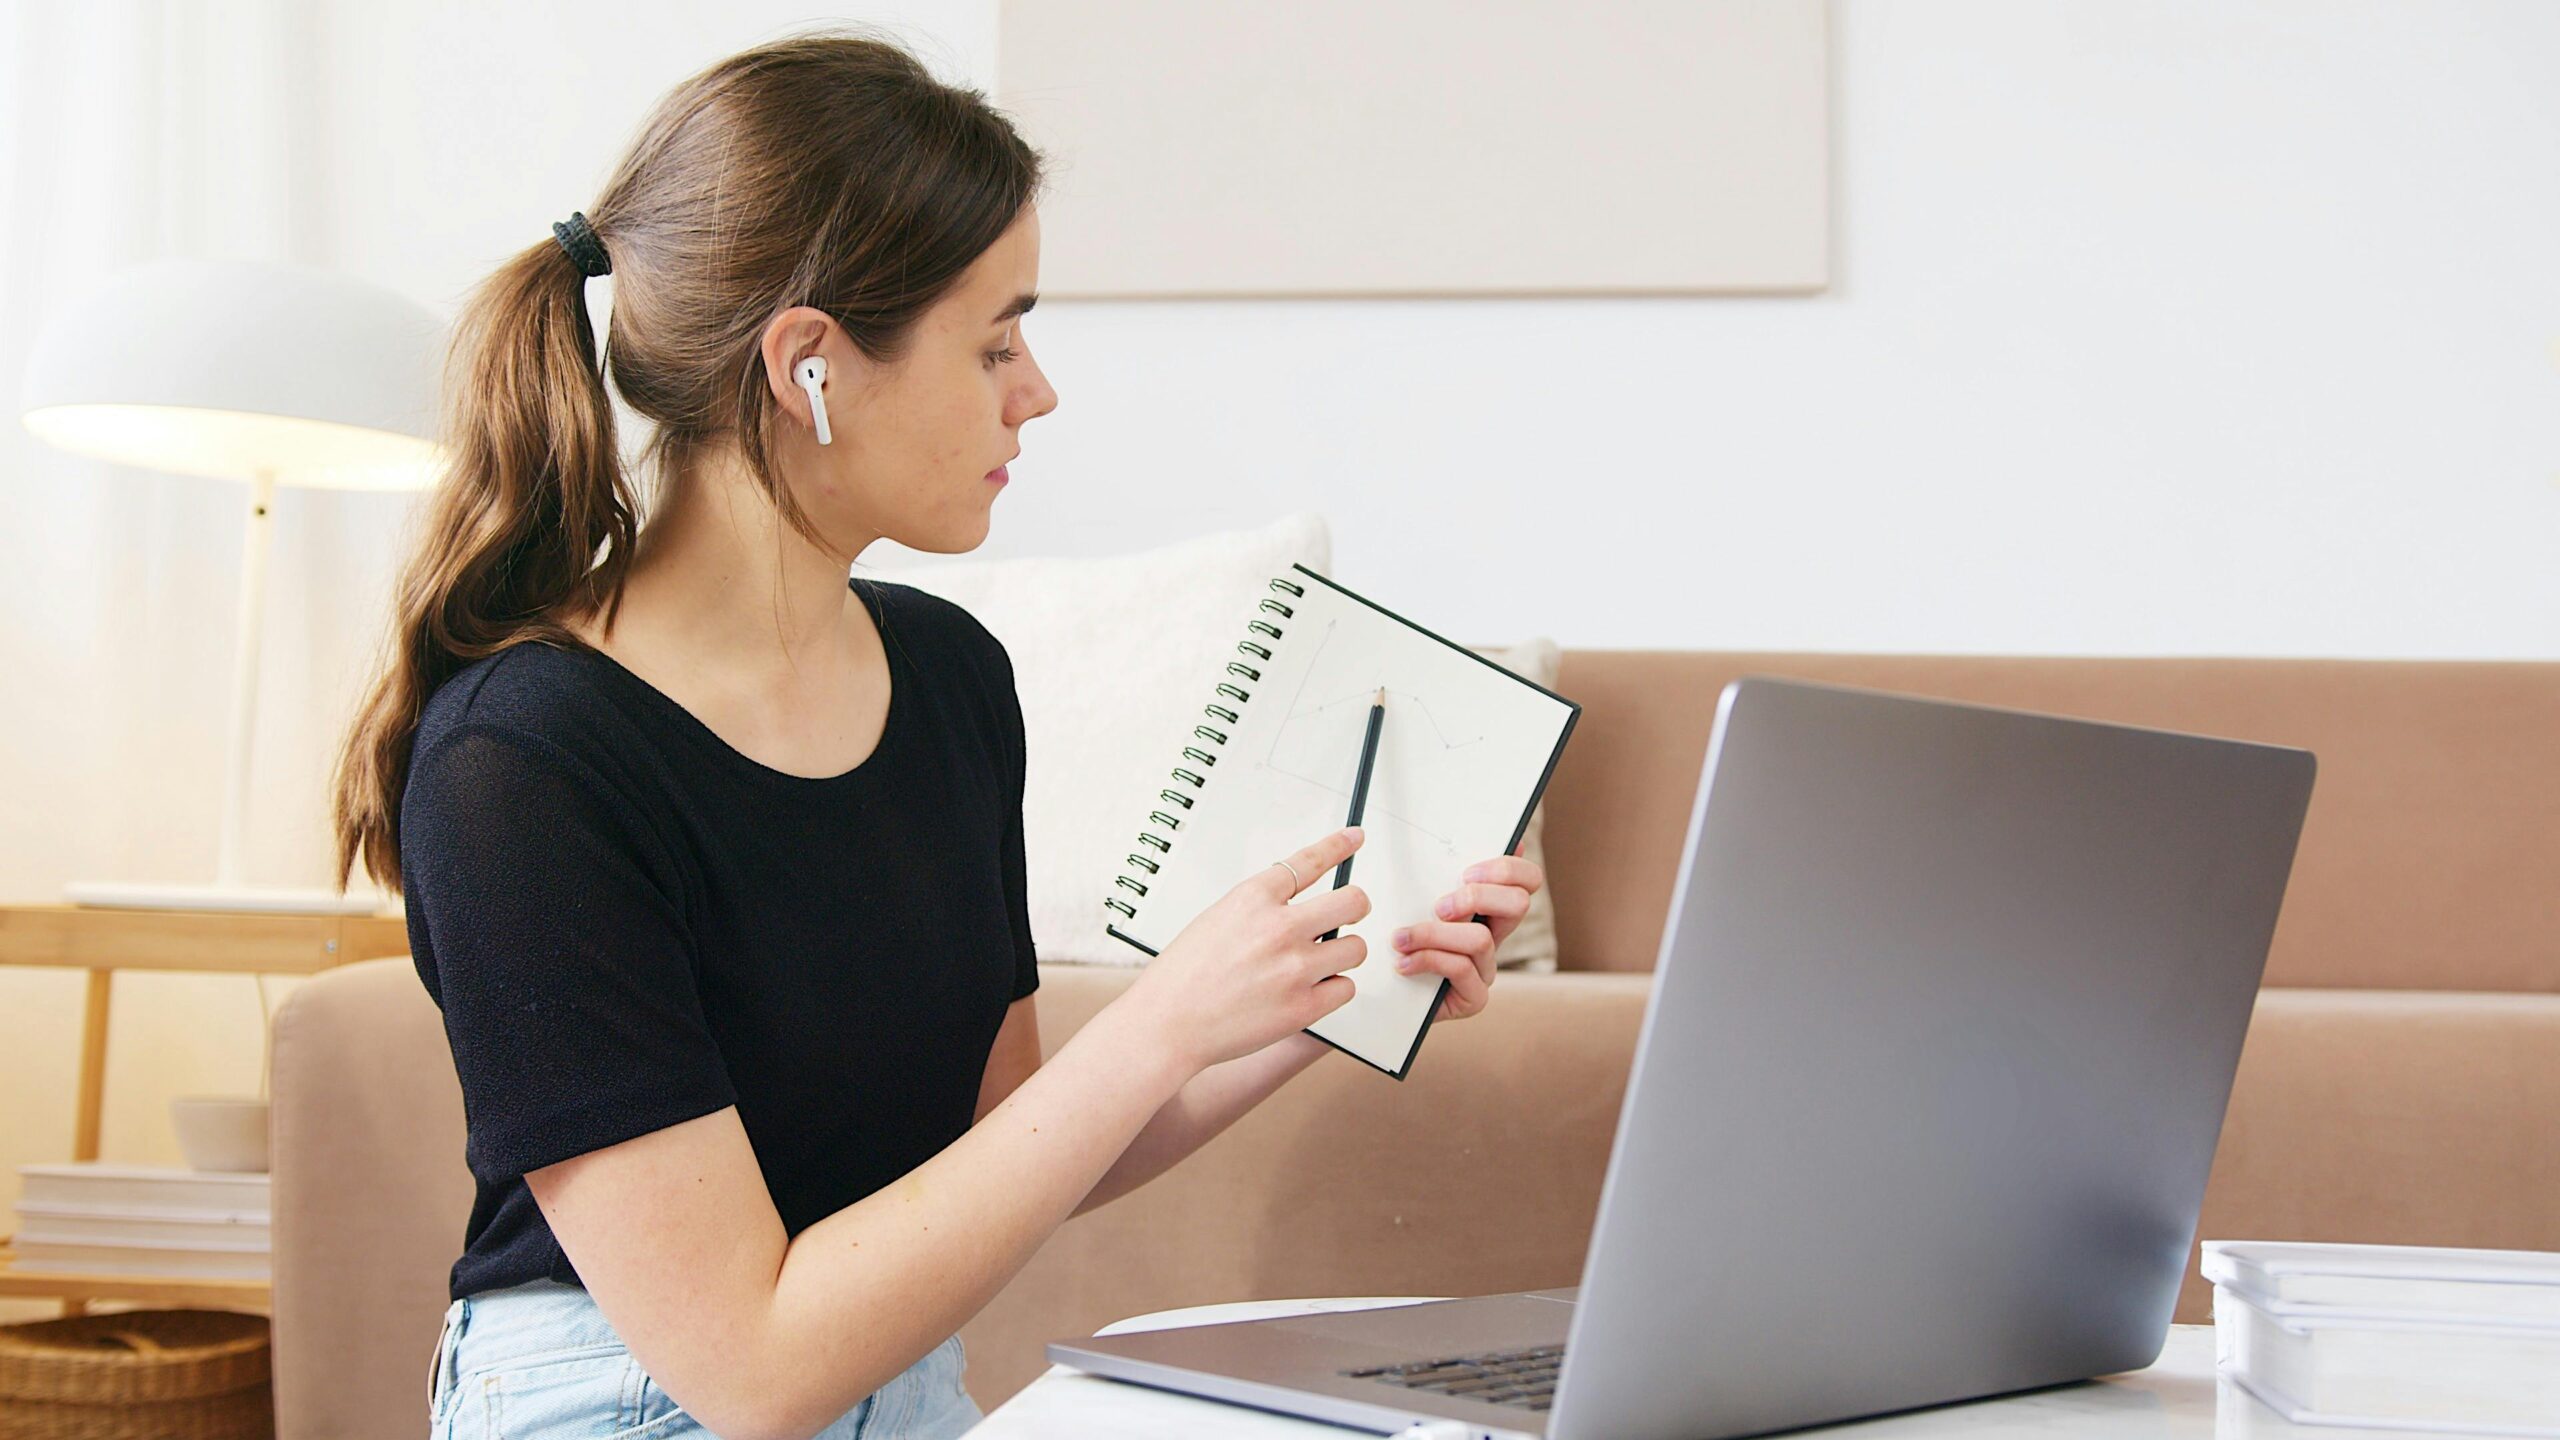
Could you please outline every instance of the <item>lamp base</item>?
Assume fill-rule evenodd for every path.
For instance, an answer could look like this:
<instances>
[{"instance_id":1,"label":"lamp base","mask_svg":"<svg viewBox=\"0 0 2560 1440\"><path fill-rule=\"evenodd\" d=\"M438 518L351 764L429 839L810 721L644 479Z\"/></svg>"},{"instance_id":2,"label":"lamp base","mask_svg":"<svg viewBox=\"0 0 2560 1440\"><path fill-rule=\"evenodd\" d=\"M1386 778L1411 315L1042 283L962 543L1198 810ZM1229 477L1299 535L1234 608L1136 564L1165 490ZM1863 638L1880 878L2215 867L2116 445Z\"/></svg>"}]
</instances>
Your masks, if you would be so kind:
<instances>
[{"instance_id":1,"label":"lamp base","mask_svg":"<svg viewBox=\"0 0 2560 1440\"><path fill-rule=\"evenodd\" d=\"M174 884L145 882L82 882L65 885L66 897L75 905L112 908L302 914L376 915L388 911L388 896L370 889L353 889L343 894L333 889Z\"/></svg>"}]
</instances>

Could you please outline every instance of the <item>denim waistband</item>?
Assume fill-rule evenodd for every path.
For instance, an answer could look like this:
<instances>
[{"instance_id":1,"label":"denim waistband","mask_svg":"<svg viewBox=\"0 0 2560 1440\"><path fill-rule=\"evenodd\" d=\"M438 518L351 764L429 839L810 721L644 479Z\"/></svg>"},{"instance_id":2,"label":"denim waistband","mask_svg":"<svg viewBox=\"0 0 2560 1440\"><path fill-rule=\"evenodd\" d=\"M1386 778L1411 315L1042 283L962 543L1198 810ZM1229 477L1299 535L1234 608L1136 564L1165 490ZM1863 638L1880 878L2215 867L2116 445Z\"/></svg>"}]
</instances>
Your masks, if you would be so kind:
<instances>
[{"instance_id":1,"label":"denim waistband","mask_svg":"<svg viewBox=\"0 0 2560 1440\"><path fill-rule=\"evenodd\" d=\"M448 1305L429 1379L429 1398L456 1385L465 1367L481 1370L529 1355L622 1349L623 1343L584 1288L546 1279L454 1300Z\"/></svg>"},{"instance_id":2,"label":"denim waistband","mask_svg":"<svg viewBox=\"0 0 2560 1440\"><path fill-rule=\"evenodd\" d=\"M455 1342L468 1345L474 1364L494 1362L526 1354L622 1345L621 1339L584 1288L546 1279L457 1300L451 1309L459 1313Z\"/></svg>"}]
</instances>

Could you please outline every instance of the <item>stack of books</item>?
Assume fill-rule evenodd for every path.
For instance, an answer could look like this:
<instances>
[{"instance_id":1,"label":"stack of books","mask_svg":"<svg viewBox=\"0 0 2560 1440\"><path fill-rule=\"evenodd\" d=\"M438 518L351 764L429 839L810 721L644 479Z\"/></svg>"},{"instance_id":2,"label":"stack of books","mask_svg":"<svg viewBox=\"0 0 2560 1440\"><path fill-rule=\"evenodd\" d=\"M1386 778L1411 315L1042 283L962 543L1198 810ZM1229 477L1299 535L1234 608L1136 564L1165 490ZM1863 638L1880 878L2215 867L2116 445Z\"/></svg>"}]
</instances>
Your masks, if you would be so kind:
<instances>
[{"instance_id":1,"label":"stack of books","mask_svg":"<svg viewBox=\"0 0 2560 1440\"><path fill-rule=\"evenodd\" d=\"M21 1165L22 1193L16 1208L14 1268L18 1273L104 1275L265 1280L270 1276L269 1175L81 1162Z\"/></svg>"},{"instance_id":2,"label":"stack of books","mask_svg":"<svg viewBox=\"0 0 2560 1440\"><path fill-rule=\"evenodd\" d=\"M2202 1273L2213 1285L2218 1368L2291 1422L2560 1438L2560 1253L2395 1246L2209 1241L2203 1247Z\"/></svg>"}]
</instances>

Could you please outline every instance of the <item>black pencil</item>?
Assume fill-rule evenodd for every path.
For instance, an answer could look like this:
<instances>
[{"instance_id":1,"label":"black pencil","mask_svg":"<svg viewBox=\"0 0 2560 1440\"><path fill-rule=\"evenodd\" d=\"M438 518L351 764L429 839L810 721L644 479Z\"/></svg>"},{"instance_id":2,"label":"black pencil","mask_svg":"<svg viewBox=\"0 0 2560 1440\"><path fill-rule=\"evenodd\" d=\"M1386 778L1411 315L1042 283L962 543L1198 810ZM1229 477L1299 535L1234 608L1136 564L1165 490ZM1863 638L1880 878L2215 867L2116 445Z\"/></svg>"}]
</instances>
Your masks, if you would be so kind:
<instances>
[{"instance_id":1,"label":"black pencil","mask_svg":"<svg viewBox=\"0 0 2560 1440\"><path fill-rule=\"evenodd\" d=\"M1345 828L1360 825L1364 811L1366 795L1371 779L1382 727L1384 690L1382 685L1374 695L1345 824ZM1334 888L1340 888L1349 883L1354 856L1347 856L1337 869ZM1319 939L1327 941L1334 939L1339 930L1329 930Z\"/></svg>"}]
</instances>

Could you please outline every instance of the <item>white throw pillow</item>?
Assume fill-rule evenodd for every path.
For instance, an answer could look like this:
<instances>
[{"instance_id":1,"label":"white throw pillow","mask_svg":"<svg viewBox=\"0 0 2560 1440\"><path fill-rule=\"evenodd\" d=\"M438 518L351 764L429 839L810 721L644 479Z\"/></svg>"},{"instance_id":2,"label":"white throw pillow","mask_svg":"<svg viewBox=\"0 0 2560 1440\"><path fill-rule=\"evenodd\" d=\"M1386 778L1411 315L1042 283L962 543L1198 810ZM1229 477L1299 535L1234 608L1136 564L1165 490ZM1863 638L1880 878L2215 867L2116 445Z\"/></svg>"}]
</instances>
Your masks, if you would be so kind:
<instances>
[{"instance_id":1,"label":"white throw pillow","mask_svg":"<svg viewBox=\"0 0 2560 1440\"><path fill-rule=\"evenodd\" d=\"M1552 972L1556 967L1558 952L1551 887L1543 887L1533 894L1522 923L1502 943L1496 953L1496 966L1534 972ZM1538 637L1506 647L1469 647L1479 654L1530 681L1553 690L1560 668L1560 648L1551 637ZM1522 857L1544 868L1543 843L1544 798L1533 810L1523 837Z\"/></svg>"},{"instance_id":2,"label":"white throw pillow","mask_svg":"<svg viewBox=\"0 0 2560 1440\"><path fill-rule=\"evenodd\" d=\"M1107 934L1104 900L1132 847L1144 803L1188 732L1191 712L1209 695L1258 598L1294 561L1324 573L1331 566L1329 533L1321 514L1299 511L1256 530L1212 533L1143 552L1096 558L1036 557L896 567L861 566L857 573L935 593L962 605L1004 643L1012 661L1027 734L1024 815L1029 911L1040 960L1142 966L1148 956Z\"/></svg>"}]
</instances>

